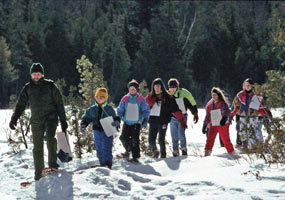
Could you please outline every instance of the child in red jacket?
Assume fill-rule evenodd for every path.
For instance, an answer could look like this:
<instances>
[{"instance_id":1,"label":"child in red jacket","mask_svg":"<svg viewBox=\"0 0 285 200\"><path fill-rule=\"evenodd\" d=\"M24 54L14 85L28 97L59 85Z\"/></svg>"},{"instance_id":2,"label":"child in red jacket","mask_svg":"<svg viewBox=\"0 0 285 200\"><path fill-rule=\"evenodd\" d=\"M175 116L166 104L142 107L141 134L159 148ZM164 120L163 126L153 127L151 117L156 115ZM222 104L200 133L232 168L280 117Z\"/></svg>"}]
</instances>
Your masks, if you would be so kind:
<instances>
[{"instance_id":1,"label":"child in red jacket","mask_svg":"<svg viewBox=\"0 0 285 200\"><path fill-rule=\"evenodd\" d=\"M231 113L228 106L226 97L220 89L216 87L213 87L211 91L212 99L207 103L206 108L206 115L202 131L204 134L206 131L207 126L209 123L209 127L207 141L205 147L205 156L207 156L211 155L212 150L215 140L218 131L220 135L225 147L226 148L228 153L233 153L234 149L229 136L229 129L230 123Z\"/></svg>"}]
</instances>

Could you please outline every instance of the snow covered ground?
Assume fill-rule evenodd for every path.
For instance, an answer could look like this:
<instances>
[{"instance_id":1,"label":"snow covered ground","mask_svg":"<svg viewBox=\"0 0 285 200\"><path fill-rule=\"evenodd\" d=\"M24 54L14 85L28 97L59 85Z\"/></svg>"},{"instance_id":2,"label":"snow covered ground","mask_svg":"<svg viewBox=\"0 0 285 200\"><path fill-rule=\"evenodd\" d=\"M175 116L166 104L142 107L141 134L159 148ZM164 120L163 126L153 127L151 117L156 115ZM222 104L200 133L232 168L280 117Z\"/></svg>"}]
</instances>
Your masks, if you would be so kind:
<instances>
[{"instance_id":1,"label":"snow covered ground","mask_svg":"<svg viewBox=\"0 0 285 200\"><path fill-rule=\"evenodd\" d=\"M199 112L200 121L194 126L191 115L188 120L187 139L189 156L173 157L169 146L166 159L155 159L144 156L140 159L143 165L136 165L114 158L112 171L106 168L91 168L88 166L99 163L95 152L92 154L87 154L81 159L76 158L69 163L65 164L58 162L61 166L59 175L51 175L43 178L26 187L19 186L22 181L33 180L34 173L32 153L32 147L31 143L28 150L23 149L18 155L14 155L8 146L6 135L11 114L11 110L0 110L0 195L3 200L15 199L19 200L40 199L52 200L111 199L117 200L124 199L145 199L174 200L189 199L230 200L234 199L253 200L285 199L285 166L273 166L269 167L264 161L249 157L241 154L239 159L233 159L227 154L225 149L220 147L219 142L217 137L212 156L208 157L203 157L203 151L205 143L205 135L201 134L202 123L206 112L202 108ZM236 133L235 128L235 123L233 123L230 128L232 142L235 146ZM121 152L121 145L118 140L114 145L118 147L114 155ZM171 143L168 127L167 141ZM45 155L45 161L47 161L47 155Z\"/></svg>"}]
</instances>

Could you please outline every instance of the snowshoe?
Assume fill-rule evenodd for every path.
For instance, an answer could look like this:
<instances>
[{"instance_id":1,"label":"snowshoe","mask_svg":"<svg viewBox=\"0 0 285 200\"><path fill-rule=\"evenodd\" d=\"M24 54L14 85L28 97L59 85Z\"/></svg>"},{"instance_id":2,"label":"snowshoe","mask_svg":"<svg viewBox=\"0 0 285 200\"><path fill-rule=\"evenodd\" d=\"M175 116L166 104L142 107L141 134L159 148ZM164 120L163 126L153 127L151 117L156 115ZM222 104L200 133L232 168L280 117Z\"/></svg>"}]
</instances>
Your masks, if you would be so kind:
<instances>
[{"instance_id":1,"label":"snowshoe","mask_svg":"<svg viewBox=\"0 0 285 200\"><path fill-rule=\"evenodd\" d=\"M45 168L42 170L42 174L39 176L35 176L33 181L28 181L22 182L19 184L23 187L29 186L30 185L35 181L37 181L43 177L54 174L58 174L59 172L60 171L56 168Z\"/></svg>"},{"instance_id":2,"label":"snowshoe","mask_svg":"<svg viewBox=\"0 0 285 200\"><path fill-rule=\"evenodd\" d=\"M60 171L56 168L44 168L42 171L42 175L45 176L51 175L52 174L58 174L59 172Z\"/></svg>"},{"instance_id":3,"label":"snowshoe","mask_svg":"<svg viewBox=\"0 0 285 200\"><path fill-rule=\"evenodd\" d=\"M136 165L140 165L141 164L137 158L133 158L131 159L127 159L127 161Z\"/></svg>"},{"instance_id":4,"label":"snowshoe","mask_svg":"<svg viewBox=\"0 0 285 200\"><path fill-rule=\"evenodd\" d=\"M19 184L23 187L24 187L28 186L32 184L33 183L29 181L25 181L27 182L23 182Z\"/></svg>"},{"instance_id":5,"label":"snowshoe","mask_svg":"<svg viewBox=\"0 0 285 200\"><path fill-rule=\"evenodd\" d=\"M126 153L121 153L116 155L116 158L120 159L124 158L128 159L130 155L130 153L128 152L124 152Z\"/></svg>"}]
</instances>

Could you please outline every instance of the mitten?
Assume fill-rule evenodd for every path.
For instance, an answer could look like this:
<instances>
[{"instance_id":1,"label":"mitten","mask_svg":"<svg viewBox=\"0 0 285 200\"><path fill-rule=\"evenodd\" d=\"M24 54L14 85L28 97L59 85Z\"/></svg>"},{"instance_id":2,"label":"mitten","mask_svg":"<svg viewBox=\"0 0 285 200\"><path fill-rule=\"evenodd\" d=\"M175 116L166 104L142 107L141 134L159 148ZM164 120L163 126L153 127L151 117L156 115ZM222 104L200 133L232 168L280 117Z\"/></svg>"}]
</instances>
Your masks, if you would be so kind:
<instances>
[{"instance_id":1,"label":"mitten","mask_svg":"<svg viewBox=\"0 0 285 200\"><path fill-rule=\"evenodd\" d=\"M269 120L272 121L273 120L273 116L270 110L267 110L267 115Z\"/></svg>"},{"instance_id":2,"label":"mitten","mask_svg":"<svg viewBox=\"0 0 285 200\"><path fill-rule=\"evenodd\" d=\"M203 135L204 134L208 131L206 131L207 127L207 124L203 124L202 131Z\"/></svg>"},{"instance_id":3,"label":"mitten","mask_svg":"<svg viewBox=\"0 0 285 200\"><path fill-rule=\"evenodd\" d=\"M120 121L116 120L115 120L110 124L115 127L119 127L120 125Z\"/></svg>"},{"instance_id":4,"label":"mitten","mask_svg":"<svg viewBox=\"0 0 285 200\"><path fill-rule=\"evenodd\" d=\"M60 123L61 124L62 132L66 132L67 128L68 128L68 124L67 124L66 120L61 120Z\"/></svg>"},{"instance_id":5,"label":"mitten","mask_svg":"<svg viewBox=\"0 0 285 200\"><path fill-rule=\"evenodd\" d=\"M240 115L236 115L236 122L239 122L240 120Z\"/></svg>"},{"instance_id":6,"label":"mitten","mask_svg":"<svg viewBox=\"0 0 285 200\"><path fill-rule=\"evenodd\" d=\"M10 129L15 130L16 128L17 122L17 118L12 116L9 124Z\"/></svg>"},{"instance_id":7,"label":"mitten","mask_svg":"<svg viewBox=\"0 0 285 200\"><path fill-rule=\"evenodd\" d=\"M220 125L223 126L224 126L227 120L227 117L223 116L221 120L220 121Z\"/></svg>"},{"instance_id":8,"label":"mitten","mask_svg":"<svg viewBox=\"0 0 285 200\"><path fill-rule=\"evenodd\" d=\"M141 126L142 128L146 128L147 126L147 121L148 123L147 119L144 119Z\"/></svg>"},{"instance_id":9,"label":"mitten","mask_svg":"<svg viewBox=\"0 0 285 200\"><path fill-rule=\"evenodd\" d=\"M199 119L197 111L195 114L194 112L193 120L195 124L197 123Z\"/></svg>"},{"instance_id":10,"label":"mitten","mask_svg":"<svg viewBox=\"0 0 285 200\"><path fill-rule=\"evenodd\" d=\"M181 128L185 129L184 130L188 128L187 124L183 119L180 121L181 127Z\"/></svg>"}]
</instances>

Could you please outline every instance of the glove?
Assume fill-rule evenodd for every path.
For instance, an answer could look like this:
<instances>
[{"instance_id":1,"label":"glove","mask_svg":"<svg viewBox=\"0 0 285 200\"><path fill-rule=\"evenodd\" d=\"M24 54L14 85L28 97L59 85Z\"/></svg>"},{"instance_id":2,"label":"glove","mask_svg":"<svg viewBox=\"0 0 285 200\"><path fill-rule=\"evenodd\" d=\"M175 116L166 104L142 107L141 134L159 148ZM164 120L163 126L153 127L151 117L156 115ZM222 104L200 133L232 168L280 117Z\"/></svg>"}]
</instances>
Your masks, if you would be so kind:
<instances>
[{"instance_id":1,"label":"glove","mask_svg":"<svg viewBox=\"0 0 285 200\"><path fill-rule=\"evenodd\" d=\"M141 126L142 128L146 128L147 126L147 121L148 123L147 119L144 119Z\"/></svg>"},{"instance_id":2,"label":"glove","mask_svg":"<svg viewBox=\"0 0 285 200\"><path fill-rule=\"evenodd\" d=\"M116 120L115 120L110 124L115 127L120 127L120 121Z\"/></svg>"},{"instance_id":3,"label":"glove","mask_svg":"<svg viewBox=\"0 0 285 200\"><path fill-rule=\"evenodd\" d=\"M81 123L80 126L80 132L84 134L86 130L86 125L83 123Z\"/></svg>"},{"instance_id":4,"label":"glove","mask_svg":"<svg viewBox=\"0 0 285 200\"><path fill-rule=\"evenodd\" d=\"M115 127L116 127L116 128L119 133L120 129L120 121L116 120L115 120L110 124Z\"/></svg>"},{"instance_id":5,"label":"glove","mask_svg":"<svg viewBox=\"0 0 285 200\"><path fill-rule=\"evenodd\" d=\"M208 125L204 124L203 123L202 132L204 135L207 131L206 132L207 126Z\"/></svg>"},{"instance_id":6,"label":"glove","mask_svg":"<svg viewBox=\"0 0 285 200\"><path fill-rule=\"evenodd\" d=\"M234 117L230 116L229 119L230 124L232 124L233 118Z\"/></svg>"},{"instance_id":7,"label":"glove","mask_svg":"<svg viewBox=\"0 0 285 200\"><path fill-rule=\"evenodd\" d=\"M270 117L266 116L263 118L266 125L268 125L270 122L269 118Z\"/></svg>"},{"instance_id":8,"label":"glove","mask_svg":"<svg viewBox=\"0 0 285 200\"><path fill-rule=\"evenodd\" d=\"M17 122L17 118L12 116L10 121L9 126L11 130L15 130L16 128Z\"/></svg>"},{"instance_id":9,"label":"glove","mask_svg":"<svg viewBox=\"0 0 285 200\"><path fill-rule=\"evenodd\" d=\"M272 121L273 120L273 116L270 110L267 110L267 115L269 120Z\"/></svg>"},{"instance_id":10,"label":"glove","mask_svg":"<svg viewBox=\"0 0 285 200\"><path fill-rule=\"evenodd\" d=\"M240 119L240 115L236 115L236 122L239 122Z\"/></svg>"},{"instance_id":11,"label":"glove","mask_svg":"<svg viewBox=\"0 0 285 200\"><path fill-rule=\"evenodd\" d=\"M181 127L181 128L185 129L184 130L188 128L187 124L183 119L180 121Z\"/></svg>"},{"instance_id":12,"label":"glove","mask_svg":"<svg viewBox=\"0 0 285 200\"><path fill-rule=\"evenodd\" d=\"M197 123L199 119L197 111L196 113L194 113L193 119L195 125Z\"/></svg>"},{"instance_id":13,"label":"glove","mask_svg":"<svg viewBox=\"0 0 285 200\"><path fill-rule=\"evenodd\" d=\"M227 117L223 116L221 120L220 121L220 125L223 126L224 126L227 120Z\"/></svg>"},{"instance_id":14,"label":"glove","mask_svg":"<svg viewBox=\"0 0 285 200\"><path fill-rule=\"evenodd\" d=\"M66 121L67 120L62 120L60 121L62 132L65 132L65 134L68 127L68 125Z\"/></svg>"}]
</instances>

